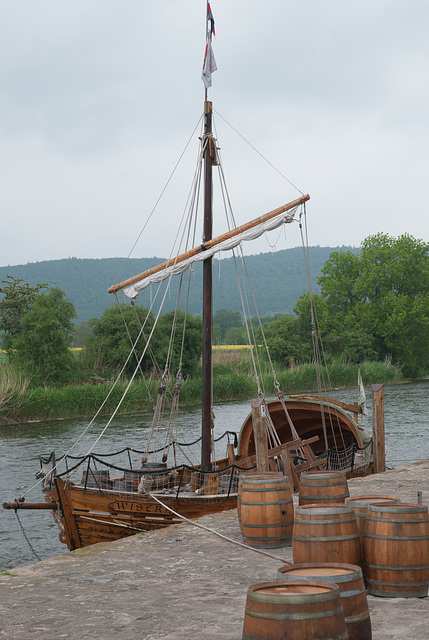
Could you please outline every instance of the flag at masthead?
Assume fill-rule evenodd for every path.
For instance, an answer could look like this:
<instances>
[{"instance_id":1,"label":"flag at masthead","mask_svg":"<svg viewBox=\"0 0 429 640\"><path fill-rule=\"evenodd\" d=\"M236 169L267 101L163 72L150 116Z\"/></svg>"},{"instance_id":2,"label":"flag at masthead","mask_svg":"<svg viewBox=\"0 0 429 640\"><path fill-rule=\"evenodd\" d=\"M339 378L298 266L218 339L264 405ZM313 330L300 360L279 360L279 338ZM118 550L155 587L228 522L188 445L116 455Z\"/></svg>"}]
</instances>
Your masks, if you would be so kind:
<instances>
[{"instance_id":1,"label":"flag at masthead","mask_svg":"<svg viewBox=\"0 0 429 640\"><path fill-rule=\"evenodd\" d=\"M207 5L207 29L206 42L202 73L202 78L205 88L207 89L212 86L212 73L217 70L216 63L212 47L212 35L215 35L215 23L212 11L209 2Z\"/></svg>"}]
</instances>

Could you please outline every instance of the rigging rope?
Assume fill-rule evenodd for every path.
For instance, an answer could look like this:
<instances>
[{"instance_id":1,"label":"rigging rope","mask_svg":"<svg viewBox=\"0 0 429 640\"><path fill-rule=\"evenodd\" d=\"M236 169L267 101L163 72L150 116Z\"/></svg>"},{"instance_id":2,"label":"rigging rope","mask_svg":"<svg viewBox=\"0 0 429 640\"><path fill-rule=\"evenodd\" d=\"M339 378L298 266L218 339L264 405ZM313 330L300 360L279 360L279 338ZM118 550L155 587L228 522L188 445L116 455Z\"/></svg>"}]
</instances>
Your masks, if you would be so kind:
<instances>
[{"instance_id":1,"label":"rigging rope","mask_svg":"<svg viewBox=\"0 0 429 640\"><path fill-rule=\"evenodd\" d=\"M99 408L84 430L62 457L63 458L70 454L70 453L86 434L93 425L95 421L101 413L115 389L126 369L129 361L133 354L133 350L132 348L122 368ZM34 484L22 494L22 497L26 496L43 483L43 477L39 481ZM119 405L111 419L105 427L91 449L91 451L104 434L117 412ZM57 468L60 461L58 461L53 467L51 471L54 472ZM121 402L122 403L131 383L127 387L125 393L122 397ZM138 364L133 376L133 380L138 370ZM140 332L135 343L136 345L140 337ZM157 293L152 304L154 303L159 290L158 288ZM152 305L149 309L148 314L152 311ZM144 354L143 354L139 362L143 359Z\"/></svg>"},{"instance_id":2,"label":"rigging rope","mask_svg":"<svg viewBox=\"0 0 429 640\"><path fill-rule=\"evenodd\" d=\"M136 350L124 315L122 307L120 304L116 292L115 296L120 312L131 346L133 352L135 356L137 362L138 362L138 358ZM139 366L140 372L150 401L152 406L154 406L154 403L141 366ZM142 325L141 322L133 301L131 301L131 305L134 311L134 315L141 329ZM154 361L152 357L153 353L148 344L149 351L153 364L155 365ZM144 332L142 330L142 335L143 339L147 342Z\"/></svg>"},{"instance_id":3,"label":"rigging rope","mask_svg":"<svg viewBox=\"0 0 429 640\"><path fill-rule=\"evenodd\" d=\"M232 125L217 111L215 109L214 111L238 136L242 138L243 141L247 144L265 161L283 178L295 189L302 195L304 195L304 193L289 179L278 169L274 165L255 147Z\"/></svg>"},{"instance_id":4,"label":"rigging rope","mask_svg":"<svg viewBox=\"0 0 429 640\"><path fill-rule=\"evenodd\" d=\"M326 359L321 338L321 334L312 288L310 272L310 266L308 240L308 233L306 211L306 207L304 202L303 212L305 231L305 239L303 234L302 223L300 220L300 230L306 270L309 295L312 330L311 332L314 352L317 382L318 388L321 418L325 444L325 449L329 448L325 413L323 403L322 383L323 371L322 360L325 365L326 374L328 379L328 387L331 387L329 378L329 374L326 365ZM336 439L335 429L332 419L332 415L329 411L329 417L332 437L336 449L339 449ZM336 408L334 409L337 420L338 431L340 435L343 449L346 447L343 433L340 424L340 422ZM323 384L323 388L327 388L327 385Z\"/></svg>"},{"instance_id":5,"label":"rigging rope","mask_svg":"<svg viewBox=\"0 0 429 640\"><path fill-rule=\"evenodd\" d=\"M191 134L174 167L166 183L154 205L146 221L137 238L131 248L124 262L113 283L114 284L116 283L126 264L133 252L147 226L164 194L176 171L186 151L194 137L195 132L202 122L203 116L201 115Z\"/></svg>"}]
</instances>

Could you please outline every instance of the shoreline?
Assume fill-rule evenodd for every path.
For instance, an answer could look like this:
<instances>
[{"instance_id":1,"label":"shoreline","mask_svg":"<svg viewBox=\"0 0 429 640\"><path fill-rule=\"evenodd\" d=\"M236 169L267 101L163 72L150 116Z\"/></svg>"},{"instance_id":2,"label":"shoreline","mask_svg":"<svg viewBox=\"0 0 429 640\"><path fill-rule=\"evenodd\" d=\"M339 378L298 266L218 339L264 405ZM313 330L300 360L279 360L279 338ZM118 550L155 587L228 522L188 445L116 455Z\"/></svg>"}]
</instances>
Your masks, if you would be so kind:
<instances>
[{"instance_id":1,"label":"shoreline","mask_svg":"<svg viewBox=\"0 0 429 640\"><path fill-rule=\"evenodd\" d=\"M92 419L100 405L96 405L91 412L87 411L70 415L63 414L56 416L50 416L32 417L27 419L21 418L15 419L0 416L0 428L30 424L34 424L59 420L79 420ZM417 383L428 380L429 376L417 379L396 379L382 383L384 387ZM251 395L243 393L237 397L215 397L214 404L241 402L249 399ZM122 417L129 415L138 413L151 412L152 408L149 403L142 408L130 409L119 411L117 415ZM197 399L185 399L181 402L181 407L186 410L198 407L201 402ZM322 392L328 395L333 391L337 391L353 389L357 385L335 385L330 391ZM303 390L295 390L289 394L284 395L305 394L318 394L317 389L305 389ZM111 411L107 411L99 414L100 418L111 415ZM267 395L266 400L275 399L275 395ZM370 383L366 385L367 390L373 383ZM81 388L85 385L79 385L75 388Z\"/></svg>"}]
</instances>

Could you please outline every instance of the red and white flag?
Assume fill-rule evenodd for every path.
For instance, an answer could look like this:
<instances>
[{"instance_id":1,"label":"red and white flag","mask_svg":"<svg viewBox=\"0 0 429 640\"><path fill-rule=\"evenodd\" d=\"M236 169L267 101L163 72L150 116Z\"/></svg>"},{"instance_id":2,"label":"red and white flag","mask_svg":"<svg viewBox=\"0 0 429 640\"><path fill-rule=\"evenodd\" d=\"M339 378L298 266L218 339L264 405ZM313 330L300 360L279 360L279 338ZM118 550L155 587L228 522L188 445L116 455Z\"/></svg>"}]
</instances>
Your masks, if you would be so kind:
<instances>
[{"instance_id":1,"label":"red and white flag","mask_svg":"<svg viewBox=\"0 0 429 640\"><path fill-rule=\"evenodd\" d=\"M209 2L207 5L207 34L205 50L202 73L202 79L206 89L212 86L212 80L211 76L213 72L217 70L217 67L212 47L212 35L215 35L215 23L212 11Z\"/></svg>"},{"instance_id":2,"label":"red and white flag","mask_svg":"<svg viewBox=\"0 0 429 640\"><path fill-rule=\"evenodd\" d=\"M208 3L207 8L207 14L208 20L210 23L210 33L213 35L215 35L215 23L212 11L210 5L210 3Z\"/></svg>"},{"instance_id":3,"label":"red and white flag","mask_svg":"<svg viewBox=\"0 0 429 640\"><path fill-rule=\"evenodd\" d=\"M216 62L215 60L211 43L211 37L207 36L204 58L202 73L202 78L204 85L206 89L212 86L212 73L217 70Z\"/></svg>"}]
</instances>

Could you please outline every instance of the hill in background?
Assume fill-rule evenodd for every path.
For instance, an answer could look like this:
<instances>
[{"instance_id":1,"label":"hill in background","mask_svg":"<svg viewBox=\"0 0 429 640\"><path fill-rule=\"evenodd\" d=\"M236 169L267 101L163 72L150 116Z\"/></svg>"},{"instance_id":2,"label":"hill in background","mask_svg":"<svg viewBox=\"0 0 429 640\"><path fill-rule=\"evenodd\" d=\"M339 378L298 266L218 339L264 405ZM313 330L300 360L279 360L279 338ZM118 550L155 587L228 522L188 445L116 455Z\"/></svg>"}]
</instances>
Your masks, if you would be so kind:
<instances>
[{"instance_id":1,"label":"hill in background","mask_svg":"<svg viewBox=\"0 0 429 640\"><path fill-rule=\"evenodd\" d=\"M0 267L0 281L5 280L7 274L15 278L20 278L33 286L41 282L54 282L74 305L80 321L100 317L105 309L115 303L115 297L107 292L114 280L121 281L164 261L164 258L130 258L121 272L124 262L124 258L87 259L69 258L11 266ZM291 314L299 296L308 290L303 251L301 246L276 252L246 256L246 264L260 316L267 316L277 313ZM214 311L222 309L242 312L240 296L233 257L214 261L213 278ZM312 288L315 293L320 293L317 279L325 262L332 251L341 249L359 252L357 247L325 247L315 246L309 248L309 254ZM189 311L194 314L201 314L202 267L198 263L192 276L193 282L189 303ZM179 278L175 278L165 303L163 313L175 308ZM140 294L137 303L149 306L150 296L155 294L155 285Z\"/></svg>"}]
</instances>

